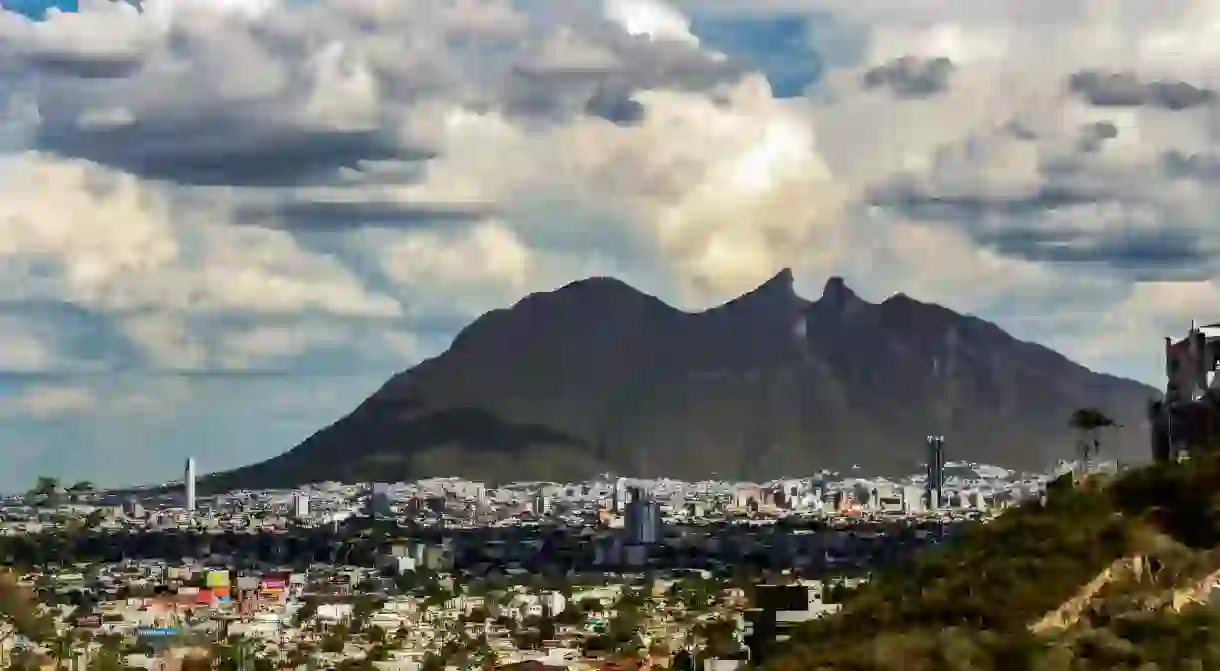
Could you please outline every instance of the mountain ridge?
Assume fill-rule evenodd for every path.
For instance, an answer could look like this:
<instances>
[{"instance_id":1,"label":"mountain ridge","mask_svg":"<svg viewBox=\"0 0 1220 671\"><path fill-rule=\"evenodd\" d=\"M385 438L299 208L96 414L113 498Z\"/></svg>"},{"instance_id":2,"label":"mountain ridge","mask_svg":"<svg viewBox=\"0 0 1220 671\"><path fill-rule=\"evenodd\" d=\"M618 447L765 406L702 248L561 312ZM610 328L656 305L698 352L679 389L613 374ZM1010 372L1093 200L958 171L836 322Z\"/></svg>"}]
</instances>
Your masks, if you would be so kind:
<instances>
[{"instance_id":1,"label":"mountain ridge","mask_svg":"<svg viewBox=\"0 0 1220 671\"><path fill-rule=\"evenodd\" d=\"M1157 393L1149 386L1092 371L1039 344L1018 340L991 322L897 294L878 304L863 300L839 277L829 277L818 300L808 301L796 292L792 270L785 269L745 294L702 311L686 312L614 278L592 277L526 296L509 307L488 311L461 330L446 351L396 375L350 413L277 458L208 478L214 486L287 485L326 479L406 479L436 475L464 475L489 479L573 479L608 470L642 476L762 478L859 464L881 473L913 470L921 463L922 436L935 432L948 436L950 456L1025 469L1071 455L1067 417L1077 406L1100 406L1125 425L1114 438L1118 456L1143 456L1143 404Z\"/></svg>"}]
</instances>

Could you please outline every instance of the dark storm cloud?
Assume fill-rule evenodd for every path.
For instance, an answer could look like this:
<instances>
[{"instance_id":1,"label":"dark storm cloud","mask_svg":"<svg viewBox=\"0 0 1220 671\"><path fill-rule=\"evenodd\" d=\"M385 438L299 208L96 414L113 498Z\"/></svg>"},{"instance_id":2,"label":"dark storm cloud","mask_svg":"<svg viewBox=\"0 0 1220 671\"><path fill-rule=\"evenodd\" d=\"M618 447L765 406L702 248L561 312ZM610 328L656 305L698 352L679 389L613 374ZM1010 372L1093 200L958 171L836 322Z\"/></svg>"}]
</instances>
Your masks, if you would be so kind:
<instances>
[{"instance_id":1,"label":"dark storm cloud","mask_svg":"<svg viewBox=\"0 0 1220 671\"><path fill-rule=\"evenodd\" d=\"M633 125L642 122L646 115L646 110L642 104L632 99L629 94L602 90L591 97L586 105L586 112L591 115L606 119L620 125Z\"/></svg>"},{"instance_id":2,"label":"dark storm cloud","mask_svg":"<svg viewBox=\"0 0 1220 671\"><path fill-rule=\"evenodd\" d=\"M1034 215L1056 209L1097 203L1105 199L1105 195L1084 189L1078 189L1066 186L1044 185L1030 194L1012 195L971 194L949 195L936 195L902 184L895 184L873 191L869 198L869 204L893 208L912 218L966 221L971 221L990 215L1013 217Z\"/></svg>"},{"instance_id":3,"label":"dark storm cloud","mask_svg":"<svg viewBox=\"0 0 1220 671\"><path fill-rule=\"evenodd\" d=\"M1205 181L1213 181L1220 180L1220 158L1210 154L1196 153L1188 153L1177 150L1172 150L1164 153L1162 157L1162 164L1167 175L1172 178L1185 179L1195 179Z\"/></svg>"},{"instance_id":4,"label":"dark storm cloud","mask_svg":"<svg viewBox=\"0 0 1220 671\"><path fill-rule=\"evenodd\" d=\"M334 132L302 130L224 118L137 120L130 124L108 127L90 127L64 122L41 126L36 141L39 148L116 167L140 176L193 185L283 186L331 180L340 168L357 169L363 160L401 160L427 157L421 152L410 152L398 148L392 140L378 132Z\"/></svg>"},{"instance_id":5,"label":"dark storm cloud","mask_svg":"<svg viewBox=\"0 0 1220 671\"><path fill-rule=\"evenodd\" d=\"M1082 151L1089 152L1098 150L1106 140L1114 139L1118 137L1119 132L1117 127L1114 123L1106 121L1091 123L1082 128L1079 146Z\"/></svg>"},{"instance_id":6,"label":"dark storm cloud","mask_svg":"<svg viewBox=\"0 0 1220 671\"><path fill-rule=\"evenodd\" d=\"M29 55L22 59L24 65L28 70L37 72L41 75L85 79L117 79L131 76L137 73L143 66L143 58L117 55L113 56L103 56L49 52Z\"/></svg>"},{"instance_id":7,"label":"dark storm cloud","mask_svg":"<svg viewBox=\"0 0 1220 671\"><path fill-rule=\"evenodd\" d=\"M331 201L298 201L275 205L246 206L238 211L237 220L241 223L273 226L304 232L344 231L359 228L426 228L477 221L493 214L496 210L490 205L477 204L461 205L419 204L385 201Z\"/></svg>"},{"instance_id":8,"label":"dark storm cloud","mask_svg":"<svg viewBox=\"0 0 1220 671\"><path fill-rule=\"evenodd\" d=\"M1007 256L1033 262L1072 265L1096 265L1139 281L1200 279L1209 275L1212 257L1200 233L1176 227L1151 226L1146 220L1133 225L1079 226L1061 218L1047 219L1052 211L1099 204L1125 203L1122 194L1070 185L1045 186L1026 196L972 195L939 196L921 192L909 186L892 186L884 192L875 192L871 203L895 209L905 216L956 228L967 235L977 244Z\"/></svg>"},{"instance_id":9,"label":"dark storm cloud","mask_svg":"<svg viewBox=\"0 0 1220 671\"><path fill-rule=\"evenodd\" d=\"M592 31L583 47L600 50L609 55L603 62L557 62L537 52L527 52L518 58L503 78L501 93L504 106L515 115L558 121L576 114L591 114L622 124L635 123L643 119L644 107L631 99L631 94L636 90L665 89L693 92L703 92L738 80L749 71L743 63L718 60L692 46L678 42L652 41L605 28Z\"/></svg>"},{"instance_id":10,"label":"dark storm cloud","mask_svg":"<svg viewBox=\"0 0 1220 671\"><path fill-rule=\"evenodd\" d=\"M1177 111L1211 103L1215 97L1215 92L1209 89L1201 88L1179 80L1158 80L1150 82L1141 81L1134 74L1126 72L1107 73L1091 70L1074 73L1070 76L1068 82L1069 89L1093 105L1101 107L1124 107L1147 106Z\"/></svg>"},{"instance_id":11,"label":"dark storm cloud","mask_svg":"<svg viewBox=\"0 0 1220 671\"><path fill-rule=\"evenodd\" d=\"M979 243L993 248L1005 255L1038 262L1085 264L1100 264L1115 270L1144 273L1202 273L1211 256L1204 252L1201 237L1196 233L1179 230L1085 232L1071 229L1048 230L1029 227L1008 226L998 231L975 231L973 237Z\"/></svg>"},{"instance_id":12,"label":"dark storm cloud","mask_svg":"<svg viewBox=\"0 0 1220 671\"><path fill-rule=\"evenodd\" d=\"M370 162L429 159L427 152L402 147L405 130L400 124L418 102L446 102L479 112L501 112L533 125L560 123L578 115L595 115L623 125L641 121L645 108L630 97L638 90L666 89L699 92L737 81L747 69L739 63L716 59L692 45L629 35L620 27L596 20L577 25L566 52L551 26L516 32L467 30L434 16L414 21L405 8L373 15L338 1L301 11L309 22L267 22L245 30L217 31L209 24L174 25L161 45L133 47L133 56L96 59L67 46L30 42L10 55L9 63L28 63L42 75L37 95L42 117L34 137L36 149L70 157L83 158L144 177L197 186L291 186L339 180ZM352 102L354 114L381 127L366 131L342 132L296 125L304 107L317 101L345 111L343 93L322 93L332 80L353 81L368 76L377 100ZM336 46L381 35L386 49L369 54ZM365 212L382 223L392 218L388 213ZM112 112L122 123L105 123L105 112ZM420 138L418 145L434 146L436 138ZM300 219L317 223L311 214ZM80 123L93 117L100 123Z\"/></svg>"},{"instance_id":13,"label":"dark storm cloud","mask_svg":"<svg viewBox=\"0 0 1220 671\"><path fill-rule=\"evenodd\" d=\"M905 56L869 70L862 77L863 87L871 89L884 88L889 90L899 97L910 98L921 98L939 94L947 89L954 69L952 62L947 58L923 59Z\"/></svg>"}]
</instances>

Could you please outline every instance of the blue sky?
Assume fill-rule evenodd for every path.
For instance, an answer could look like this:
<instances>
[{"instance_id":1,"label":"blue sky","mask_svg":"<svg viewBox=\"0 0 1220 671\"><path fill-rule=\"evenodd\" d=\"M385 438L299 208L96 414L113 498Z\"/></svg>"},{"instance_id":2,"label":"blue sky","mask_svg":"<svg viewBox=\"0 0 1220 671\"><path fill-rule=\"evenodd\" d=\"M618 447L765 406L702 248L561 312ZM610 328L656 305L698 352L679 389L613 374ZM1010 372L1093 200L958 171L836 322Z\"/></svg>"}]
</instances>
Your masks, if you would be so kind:
<instances>
[{"instance_id":1,"label":"blue sky","mask_svg":"<svg viewBox=\"0 0 1220 671\"><path fill-rule=\"evenodd\" d=\"M1047 344L1092 367L1157 383L1161 335L1177 334L1218 305L1216 99L1220 54L1204 47L1214 3L958 0L907 10L879 0L494 0L478 4L453 0L146 0L142 14L124 2L81 0L80 12L41 14L32 2L0 20L0 457L0 490L19 490L40 474L112 484L169 480L191 454L206 471L274 456L344 414L393 374L441 351L460 328L483 312L588 275L613 274L682 308L700 309L740 294L788 266L811 298L833 273L873 301L899 291L993 320L1016 335Z\"/></svg>"},{"instance_id":2,"label":"blue sky","mask_svg":"<svg viewBox=\"0 0 1220 671\"><path fill-rule=\"evenodd\" d=\"M4 0L0 3L0 7L34 18L43 18L48 9L54 8L66 11L77 11L78 3L74 0Z\"/></svg>"}]
</instances>

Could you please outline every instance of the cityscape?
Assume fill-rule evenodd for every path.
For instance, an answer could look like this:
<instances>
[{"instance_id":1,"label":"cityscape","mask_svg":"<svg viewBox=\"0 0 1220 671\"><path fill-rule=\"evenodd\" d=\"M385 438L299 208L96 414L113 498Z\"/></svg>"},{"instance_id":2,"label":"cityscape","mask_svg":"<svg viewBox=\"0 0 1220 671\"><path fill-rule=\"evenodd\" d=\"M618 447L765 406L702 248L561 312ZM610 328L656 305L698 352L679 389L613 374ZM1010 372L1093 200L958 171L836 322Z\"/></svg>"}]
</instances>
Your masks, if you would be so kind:
<instances>
[{"instance_id":1,"label":"cityscape","mask_svg":"<svg viewBox=\"0 0 1220 671\"><path fill-rule=\"evenodd\" d=\"M969 0L0 0L0 671L1220 671L1220 226L1220 49L1220 0Z\"/></svg>"},{"instance_id":2,"label":"cityscape","mask_svg":"<svg viewBox=\"0 0 1220 671\"><path fill-rule=\"evenodd\" d=\"M497 668L570 668L610 658L637 657L646 665L729 668L764 663L795 625L836 612L843 593L867 582L872 572L900 566L913 552L950 541L959 525L983 522L1022 502L1044 498L1053 476L1021 475L998 467L947 461L944 437L928 436L925 443L926 472L896 481L832 474L762 483L633 479L607 476L581 483L527 482L491 486L458 478L434 478L408 483L320 484L288 490L238 491L199 497L196 458L186 460L181 481L156 489L108 493L81 482L66 489L45 477L29 493L0 501L0 545L10 565L27 567L16 579L70 617L56 623L93 640L54 654L97 664L185 668L219 641L240 640L247 668L301 666L346 668L363 660L387 669L434 669L492 664ZM0 649L9 659L37 644L20 628ZM41 539L63 533L52 549ZM133 651L120 663L118 650Z\"/></svg>"}]
</instances>

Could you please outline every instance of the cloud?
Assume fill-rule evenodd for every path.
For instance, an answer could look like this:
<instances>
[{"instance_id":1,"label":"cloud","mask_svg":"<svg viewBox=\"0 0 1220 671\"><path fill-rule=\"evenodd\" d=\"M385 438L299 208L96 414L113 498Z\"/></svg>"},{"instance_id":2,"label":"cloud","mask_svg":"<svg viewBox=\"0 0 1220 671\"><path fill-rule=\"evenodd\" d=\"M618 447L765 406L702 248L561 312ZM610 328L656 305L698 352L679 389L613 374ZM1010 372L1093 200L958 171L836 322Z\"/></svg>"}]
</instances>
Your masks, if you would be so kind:
<instances>
[{"instance_id":1,"label":"cloud","mask_svg":"<svg viewBox=\"0 0 1220 671\"><path fill-rule=\"evenodd\" d=\"M9 299L60 299L85 308L109 312L137 312L143 310L216 311L291 314L310 310L344 316L395 317L402 309L392 298L368 292L352 272L321 255L310 253L285 232L213 225L214 219L228 216L224 207L197 201L176 209L168 192L133 176L80 160L29 153L14 158L0 187L0 258L28 269L25 287L4 287L22 291Z\"/></svg>"},{"instance_id":2,"label":"cloud","mask_svg":"<svg viewBox=\"0 0 1220 671\"><path fill-rule=\"evenodd\" d=\"M1069 88L1093 105L1105 107L1135 107L1147 105L1176 111L1211 103L1215 97L1215 91L1196 87L1183 81L1164 81L1142 82L1132 73L1103 73L1096 71L1084 71L1071 74Z\"/></svg>"},{"instance_id":3,"label":"cloud","mask_svg":"<svg viewBox=\"0 0 1220 671\"><path fill-rule=\"evenodd\" d=\"M901 57L871 69L863 74L863 84L867 89L888 88L897 95L907 97L924 97L944 91L948 87L954 64L947 58L941 57L925 60L908 57Z\"/></svg>"},{"instance_id":4,"label":"cloud","mask_svg":"<svg viewBox=\"0 0 1220 671\"><path fill-rule=\"evenodd\" d=\"M910 7L872 0L571 0L328 0L244 2L146 0L142 14L124 3L82 0L81 11L36 21L0 13L0 147L7 151L0 185L0 336L12 345L0 354L0 370L191 376L190 393L170 396L217 424L196 402L229 403L203 379L258 374L260 395L306 374L377 380L437 351L473 315L589 274L610 272L687 308L709 307L792 266L802 287L819 287L827 274L842 274L863 294L878 298L899 291L981 314L1091 364L1155 380L1156 332L1201 315L1218 277L1216 65L1213 0L1086 2L959 0ZM28 316L51 305L70 307L74 315ZM296 416L297 427L334 418Z\"/></svg>"},{"instance_id":5,"label":"cloud","mask_svg":"<svg viewBox=\"0 0 1220 671\"><path fill-rule=\"evenodd\" d=\"M58 419L65 417L86 414L96 411L100 405L98 398L87 388L68 386L39 386L0 400L0 416L8 418L21 417L41 420Z\"/></svg>"}]
</instances>

